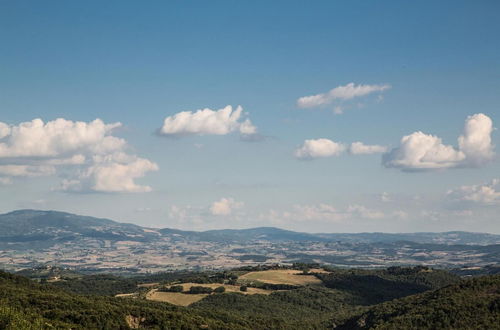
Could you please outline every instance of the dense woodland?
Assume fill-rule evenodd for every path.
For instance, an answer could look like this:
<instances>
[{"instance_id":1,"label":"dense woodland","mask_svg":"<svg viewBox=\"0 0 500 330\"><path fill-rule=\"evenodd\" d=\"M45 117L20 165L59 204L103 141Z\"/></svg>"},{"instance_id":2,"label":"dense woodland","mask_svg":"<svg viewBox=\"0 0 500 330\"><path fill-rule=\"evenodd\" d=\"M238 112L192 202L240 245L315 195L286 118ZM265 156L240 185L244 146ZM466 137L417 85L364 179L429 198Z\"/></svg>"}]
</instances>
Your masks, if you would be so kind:
<instances>
[{"instance_id":1,"label":"dense woodland","mask_svg":"<svg viewBox=\"0 0 500 330\"><path fill-rule=\"evenodd\" d=\"M470 279L462 279L445 271L428 269L424 267L404 268L397 267L383 270L353 270L329 269L331 273L315 274L325 284L290 288L267 295L245 295L238 293L215 293L188 307L181 307L139 299L112 297L117 293L132 292L138 283L144 283L144 278L129 278L107 275L71 277L57 282L36 281L22 276L0 272L0 329L124 329L137 328L160 329L272 329L403 329L407 328L440 329L466 329L477 326L486 329L496 329L500 323L500 275L486 276ZM239 275L257 268L250 268L223 272L190 273L153 275L156 281L174 285L181 282L207 283L217 283L234 280ZM303 267L305 274L308 267Z\"/></svg>"}]
</instances>

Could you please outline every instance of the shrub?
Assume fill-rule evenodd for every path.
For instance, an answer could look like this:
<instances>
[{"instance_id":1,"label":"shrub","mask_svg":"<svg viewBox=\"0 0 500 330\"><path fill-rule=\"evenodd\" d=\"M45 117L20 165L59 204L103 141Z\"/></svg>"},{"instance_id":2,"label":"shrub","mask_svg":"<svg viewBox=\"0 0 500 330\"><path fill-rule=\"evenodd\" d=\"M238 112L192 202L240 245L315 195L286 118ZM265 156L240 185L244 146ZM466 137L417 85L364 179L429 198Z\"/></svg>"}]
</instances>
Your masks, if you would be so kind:
<instances>
[{"instance_id":1,"label":"shrub","mask_svg":"<svg viewBox=\"0 0 500 330\"><path fill-rule=\"evenodd\" d=\"M214 291L209 287L197 286L192 286L188 292L188 293L193 294L210 294Z\"/></svg>"},{"instance_id":2,"label":"shrub","mask_svg":"<svg viewBox=\"0 0 500 330\"><path fill-rule=\"evenodd\" d=\"M214 292L217 293L224 293L226 289L225 288L224 286L221 286L216 288L212 291Z\"/></svg>"}]
</instances>

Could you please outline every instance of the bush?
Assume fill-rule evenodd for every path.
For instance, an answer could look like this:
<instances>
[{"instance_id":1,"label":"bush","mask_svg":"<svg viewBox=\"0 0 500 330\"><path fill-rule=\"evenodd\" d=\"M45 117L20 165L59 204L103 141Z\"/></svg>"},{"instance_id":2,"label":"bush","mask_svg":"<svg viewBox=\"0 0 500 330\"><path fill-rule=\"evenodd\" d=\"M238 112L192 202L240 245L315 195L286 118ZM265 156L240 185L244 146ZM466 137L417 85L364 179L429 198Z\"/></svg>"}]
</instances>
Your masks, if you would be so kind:
<instances>
[{"instance_id":1,"label":"bush","mask_svg":"<svg viewBox=\"0 0 500 330\"><path fill-rule=\"evenodd\" d=\"M212 291L215 293L224 293L225 291L225 287L223 286L221 286L216 288Z\"/></svg>"},{"instance_id":2,"label":"bush","mask_svg":"<svg viewBox=\"0 0 500 330\"><path fill-rule=\"evenodd\" d=\"M182 292L184 290L182 285L174 285L169 288L170 293L171 292Z\"/></svg>"},{"instance_id":3,"label":"bush","mask_svg":"<svg viewBox=\"0 0 500 330\"><path fill-rule=\"evenodd\" d=\"M245 292L247 291L247 286L243 285L244 286L240 286L240 291Z\"/></svg>"},{"instance_id":4,"label":"bush","mask_svg":"<svg viewBox=\"0 0 500 330\"><path fill-rule=\"evenodd\" d=\"M213 292L212 288L208 287L198 286L192 286L188 292L188 293L193 294L210 294Z\"/></svg>"}]
</instances>

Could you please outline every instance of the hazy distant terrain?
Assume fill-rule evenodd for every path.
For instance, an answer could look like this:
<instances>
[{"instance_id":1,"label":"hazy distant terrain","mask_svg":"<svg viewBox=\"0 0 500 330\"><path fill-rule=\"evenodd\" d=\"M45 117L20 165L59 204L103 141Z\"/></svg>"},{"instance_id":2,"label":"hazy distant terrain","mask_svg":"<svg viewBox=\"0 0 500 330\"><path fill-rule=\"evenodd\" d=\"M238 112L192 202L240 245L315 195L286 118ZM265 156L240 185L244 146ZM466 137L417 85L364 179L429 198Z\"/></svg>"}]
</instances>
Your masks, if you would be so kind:
<instances>
[{"instance_id":1,"label":"hazy distant terrain","mask_svg":"<svg viewBox=\"0 0 500 330\"><path fill-rule=\"evenodd\" d=\"M47 265L54 265L95 272L111 270L116 272L135 273L185 269L217 269L262 264L303 262L352 267L379 267L395 265L413 265L417 264L446 267L484 266L497 263L500 258L500 235L463 232L390 234L384 233L370 233L348 234L344 233L320 234L301 233L269 227L235 230L215 230L202 232L145 228L136 225L54 211L20 210L0 215L0 266L5 269L17 270Z\"/></svg>"}]
</instances>

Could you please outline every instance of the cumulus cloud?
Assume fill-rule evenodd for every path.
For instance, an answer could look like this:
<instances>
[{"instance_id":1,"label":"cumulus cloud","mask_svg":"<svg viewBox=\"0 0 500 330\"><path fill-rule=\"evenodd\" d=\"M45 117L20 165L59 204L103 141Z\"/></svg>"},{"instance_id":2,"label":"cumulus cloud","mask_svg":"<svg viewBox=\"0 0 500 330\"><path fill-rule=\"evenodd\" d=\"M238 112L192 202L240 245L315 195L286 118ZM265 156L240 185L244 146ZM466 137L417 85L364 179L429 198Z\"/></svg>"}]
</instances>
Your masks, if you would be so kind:
<instances>
[{"instance_id":1,"label":"cumulus cloud","mask_svg":"<svg viewBox=\"0 0 500 330\"><path fill-rule=\"evenodd\" d=\"M294 156L299 159L312 160L310 159L329 157L341 155L344 151L348 151L352 155L359 155L381 153L388 151L386 147L378 145L366 145L361 142L353 142L350 146L324 138L316 139L305 140L301 146L298 146L294 152Z\"/></svg>"},{"instance_id":2,"label":"cumulus cloud","mask_svg":"<svg viewBox=\"0 0 500 330\"><path fill-rule=\"evenodd\" d=\"M9 125L6 124L2 122L0 122L0 139L2 139L7 136L10 135L11 130L9 126Z\"/></svg>"},{"instance_id":3,"label":"cumulus cloud","mask_svg":"<svg viewBox=\"0 0 500 330\"><path fill-rule=\"evenodd\" d=\"M0 144L0 158L32 157L45 158L58 158L67 154L83 152L100 153L106 153L122 149L126 143L124 140L110 135L110 132L114 129L121 126L122 123L104 124L101 120L97 119L89 123L81 122L75 122L61 118L45 123L40 119L35 119L29 122L24 122L16 126L9 126L8 130L4 130L3 140Z\"/></svg>"},{"instance_id":4,"label":"cumulus cloud","mask_svg":"<svg viewBox=\"0 0 500 330\"><path fill-rule=\"evenodd\" d=\"M392 149L390 153L384 155L383 160L385 166L399 168L407 170L415 170L434 169L454 167L461 163L465 158L465 154L458 150L456 150L451 146L443 144L441 139L435 136L426 134L421 132L415 132L402 138L399 147Z\"/></svg>"},{"instance_id":5,"label":"cumulus cloud","mask_svg":"<svg viewBox=\"0 0 500 330\"><path fill-rule=\"evenodd\" d=\"M406 171L411 171L441 169L459 167L468 167L481 165L492 159L494 152L494 147L491 142L491 135L493 128L491 119L487 116L480 113L468 117L465 122L464 133L458 139L458 150L452 146L443 144L442 140L438 137L433 135L429 135L419 131L403 137L398 147L383 155L383 164L387 167L399 168Z\"/></svg>"},{"instance_id":6,"label":"cumulus cloud","mask_svg":"<svg viewBox=\"0 0 500 330\"><path fill-rule=\"evenodd\" d=\"M73 178L64 180L62 184L62 190L73 191L128 192L140 192L149 191L151 187L135 185L134 179L143 176L146 172L158 169L157 165L147 160L126 153L127 144L125 140L111 135L116 128L121 127L121 123L105 124L100 118L90 122L73 121L60 118L53 121L44 122L40 119L36 119L16 125L9 125L0 122L0 176L4 178L46 176L57 174L60 168L69 169Z\"/></svg>"},{"instance_id":7,"label":"cumulus cloud","mask_svg":"<svg viewBox=\"0 0 500 330\"><path fill-rule=\"evenodd\" d=\"M328 105L338 100L342 101L351 100L355 98L366 96L370 94L383 92L391 88L391 86L387 84L373 85L367 85L350 83L343 86L339 86L334 88L328 92L325 93L302 97L297 100L297 106L301 108L310 108ZM344 108L340 106L335 106L335 113L340 114L343 112Z\"/></svg>"},{"instance_id":8,"label":"cumulus cloud","mask_svg":"<svg viewBox=\"0 0 500 330\"><path fill-rule=\"evenodd\" d=\"M188 111L184 111L165 118L163 125L158 131L160 135L171 136L208 135L226 135L233 132L238 132L245 137L251 136L257 134L257 129L248 118L244 119L243 108L239 106L234 109L229 105L219 110L212 110L207 108L198 110L194 112Z\"/></svg>"},{"instance_id":9,"label":"cumulus cloud","mask_svg":"<svg viewBox=\"0 0 500 330\"><path fill-rule=\"evenodd\" d=\"M108 192L148 192L152 190L150 186L138 185L133 180L143 177L147 172L159 170L157 164L145 159L123 153L116 153L111 155L101 156L95 156L93 160L93 164L81 172L76 179L68 180L63 180L61 190L72 191L85 191Z\"/></svg>"},{"instance_id":10,"label":"cumulus cloud","mask_svg":"<svg viewBox=\"0 0 500 330\"><path fill-rule=\"evenodd\" d=\"M491 118L481 113L467 117L464 128L464 133L458 139L459 148L466 156L466 161L471 165L475 166L480 165L492 159L494 155L494 147L491 142L491 134L493 130L493 124Z\"/></svg>"},{"instance_id":11,"label":"cumulus cloud","mask_svg":"<svg viewBox=\"0 0 500 330\"><path fill-rule=\"evenodd\" d=\"M212 215L220 216L224 216L231 215L233 211L234 210L243 207L244 203L235 201L233 198L221 198L220 200L213 203L210 208L210 211Z\"/></svg>"},{"instance_id":12,"label":"cumulus cloud","mask_svg":"<svg viewBox=\"0 0 500 330\"><path fill-rule=\"evenodd\" d=\"M312 159L316 158L325 157L338 156L346 149L345 145L324 138L316 139L305 140L303 144L296 149L294 153L294 156L299 159Z\"/></svg>"},{"instance_id":13,"label":"cumulus cloud","mask_svg":"<svg viewBox=\"0 0 500 330\"><path fill-rule=\"evenodd\" d=\"M379 145L366 145L361 142L352 142L349 148L349 152L354 155L371 154L379 153L383 153L387 151L387 147Z\"/></svg>"},{"instance_id":14,"label":"cumulus cloud","mask_svg":"<svg viewBox=\"0 0 500 330\"><path fill-rule=\"evenodd\" d=\"M500 187L500 179L493 179L490 183L481 185L472 185L468 186L464 185L456 189L452 189L447 192L446 195L450 200L458 202L471 202L481 204L500 204L500 192L496 189Z\"/></svg>"}]
</instances>

